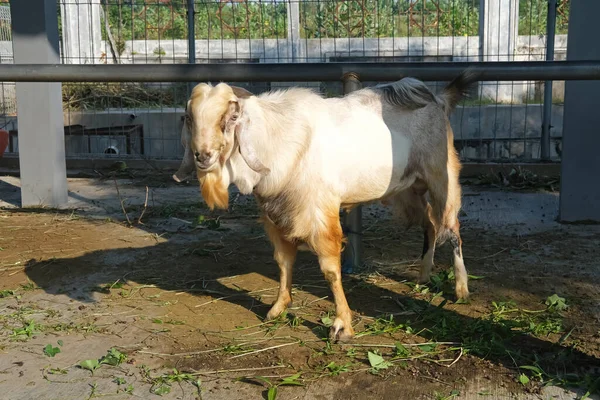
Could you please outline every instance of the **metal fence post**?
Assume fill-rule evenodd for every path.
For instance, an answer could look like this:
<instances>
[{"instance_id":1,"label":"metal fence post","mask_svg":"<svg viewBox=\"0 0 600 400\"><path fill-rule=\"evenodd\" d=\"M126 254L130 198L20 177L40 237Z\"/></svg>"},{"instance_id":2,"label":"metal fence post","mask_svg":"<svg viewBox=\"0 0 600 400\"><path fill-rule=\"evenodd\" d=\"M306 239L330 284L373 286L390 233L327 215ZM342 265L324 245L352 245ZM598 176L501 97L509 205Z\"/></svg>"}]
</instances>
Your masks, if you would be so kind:
<instances>
[{"instance_id":1,"label":"metal fence post","mask_svg":"<svg viewBox=\"0 0 600 400\"><path fill-rule=\"evenodd\" d=\"M362 207L358 206L349 213L344 213L343 228L347 236L347 242L342 257L342 273L349 274L354 272L355 268L362 266L362 242L361 238L362 234ZM362 85L357 75L353 73L346 73L343 77L343 90L345 94L361 89Z\"/></svg>"},{"instance_id":2,"label":"metal fence post","mask_svg":"<svg viewBox=\"0 0 600 400\"><path fill-rule=\"evenodd\" d=\"M195 5L194 0L187 0L187 11L188 33L188 64L195 64L196 62L195 34ZM194 86L194 82L188 82L188 97L189 97Z\"/></svg>"},{"instance_id":3,"label":"metal fence post","mask_svg":"<svg viewBox=\"0 0 600 400\"><path fill-rule=\"evenodd\" d=\"M33 83L17 82L16 86L18 125L18 145L21 187L21 202L23 207L34 206L60 207L68 204L68 190L66 170L64 124L60 83ZM60 64L57 7L57 0L29 0L27 1L11 1L12 39L14 64Z\"/></svg>"},{"instance_id":4,"label":"metal fence post","mask_svg":"<svg viewBox=\"0 0 600 400\"><path fill-rule=\"evenodd\" d=\"M544 93L543 116L540 149L541 147L541 159L545 161L550 160L550 149L551 139L550 135L552 106L552 81L546 80L544 87ZM548 0L547 28L546 61L553 61L554 57L555 35L557 12L557 0Z\"/></svg>"}]
</instances>

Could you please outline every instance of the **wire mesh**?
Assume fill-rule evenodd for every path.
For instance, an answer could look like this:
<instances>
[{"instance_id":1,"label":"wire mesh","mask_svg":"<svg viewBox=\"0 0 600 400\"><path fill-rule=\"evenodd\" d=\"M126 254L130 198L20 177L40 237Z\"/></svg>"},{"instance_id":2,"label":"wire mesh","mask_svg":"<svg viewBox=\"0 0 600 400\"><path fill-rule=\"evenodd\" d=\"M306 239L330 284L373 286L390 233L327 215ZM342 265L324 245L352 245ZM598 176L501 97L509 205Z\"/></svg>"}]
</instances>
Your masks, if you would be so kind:
<instances>
[{"instance_id":1,"label":"wire mesh","mask_svg":"<svg viewBox=\"0 0 600 400\"><path fill-rule=\"evenodd\" d=\"M540 61L545 59L548 0L158 0L58 0L61 62L75 64L140 64L187 63L190 59L189 46L192 39L195 51L191 59L198 63L215 63L404 62L515 61ZM130 157L148 159L179 159L183 153L179 138L189 85L167 82L158 84L128 83L63 83L66 149L69 158ZM539 159L544 81L535 82L480 82L476 95L461 104L451 117L457 146L464 161L534 161ZM236 84L256 93L294 85L310 86L328 96L342 95L342 82L245 82ZM554 82L553 93L551 159L560 160L564 82ZM558 3L554 59L565 60L569 9L569 1L563 0ZM6 3L0 6L0 38L2 62L12 62L10 39L10 14ZM15 111L4 99L2 113L6 121L14 120ZM8 151L18 153L18 139L14 128ZM188 12L194 12L194 38L189 37ZM446 82L428 82L434 90L439 90ZM8 83L3 83L3 98L15 98L6 91ZM363 82L364 87L380 82Z\"/></svg>"}]
</instances>

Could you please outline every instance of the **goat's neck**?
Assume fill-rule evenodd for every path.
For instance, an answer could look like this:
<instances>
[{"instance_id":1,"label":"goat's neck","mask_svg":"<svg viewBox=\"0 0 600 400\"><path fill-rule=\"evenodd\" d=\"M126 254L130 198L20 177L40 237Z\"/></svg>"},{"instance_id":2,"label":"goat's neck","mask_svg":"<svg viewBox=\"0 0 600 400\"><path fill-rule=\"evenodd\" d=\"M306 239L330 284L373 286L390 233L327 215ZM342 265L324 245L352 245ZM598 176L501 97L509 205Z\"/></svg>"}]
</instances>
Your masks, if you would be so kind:
<instances>
[{"instance_id":1,"label":"goat's neck","mask_svg":"<svg viewBox=\"0 0 600 400\"><path fill-rule=\"evenodd\" d=\"M305 138L307 130L300 124L292 122L303 120L295 117L295 109L286 109L285 103L255 97L248 100L245 105L245 112L247 119L246 129L249 129L248 135L260 161L270 169L270 173L255 183L254 193L268 198L279 193L292 176L298 161L298 154L302 153L306 142ZM244 167L249 169L245 162Z\"/></svg>"}]
</instances>

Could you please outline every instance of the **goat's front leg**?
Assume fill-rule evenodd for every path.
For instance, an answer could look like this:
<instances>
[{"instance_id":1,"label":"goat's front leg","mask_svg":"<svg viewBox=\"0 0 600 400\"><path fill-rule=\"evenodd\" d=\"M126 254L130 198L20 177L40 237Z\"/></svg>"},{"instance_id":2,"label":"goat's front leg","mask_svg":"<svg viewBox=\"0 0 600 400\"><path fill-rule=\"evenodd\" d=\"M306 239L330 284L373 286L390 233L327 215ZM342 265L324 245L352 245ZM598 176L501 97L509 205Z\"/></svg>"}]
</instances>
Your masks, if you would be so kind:
<instances>
[{"instance_id":1,"label":"goat's front leg","mask_svg":"<svg viewBox=\"0 0 600 400\"><path fill-rule=\"evenodd\" d=\"M275 302L266 317L269 320L276 318L288 308L292 303L291 290L293 265L295 261L297 253L297 245L286 240L276 227L271 224L266 224L266 231L274 247L274 257L280 269L280 284L278 296Z\"/></svg>"},{"instance_id":2,"label":"goat's front leg","mask_svg":"<svg viewBox=\"0 0 600 400\"><path fill-rule=\"evenodd\" d=\"M333 341L346 341L350 339L354 336L354 331L352 327L352 314L347 302L345 294L342 286L341 271L341 255L342 231L339 219L339 213L331 217L327 232L320 234L316 243L315 249L319 259L320 268L332 291L336 308L336 317L330 329L330 339Z\"/></svg>"},{"instance_id":3,"label":"goat's front leg","mask_svg":"<svg viewBox=\"0 0 600 400\"><path fill-rule=\"evenodd\" d=\"M354 331L351 324L352 314L346 299L341 280L341 258L339 254L336 256L319 256L319 262L321 270L329 284L334 297L336 309L336 317L330 329L330 339L333 341L346 341L350 339L354 336Z\"/></svg>"}]
</instances>

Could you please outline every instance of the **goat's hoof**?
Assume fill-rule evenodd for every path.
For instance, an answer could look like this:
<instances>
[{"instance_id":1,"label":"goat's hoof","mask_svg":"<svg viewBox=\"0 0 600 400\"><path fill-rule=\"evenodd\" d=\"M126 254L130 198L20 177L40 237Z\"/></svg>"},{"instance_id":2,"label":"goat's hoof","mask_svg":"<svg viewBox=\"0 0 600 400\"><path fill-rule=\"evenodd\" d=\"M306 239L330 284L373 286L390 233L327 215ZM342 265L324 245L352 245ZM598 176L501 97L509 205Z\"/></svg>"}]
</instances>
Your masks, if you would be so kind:
<instances>
[{"instance_id":1,"label":"goat's hoof","mask_svg":"<svg viewBox=\"0 0 600 400\"><path fill-rule=\"evenodd\" d=\"M289 304L279 304L275 303L267 314L266 319L268 321L276 319L284 312L285 312L288 306L291 305L291 301Z\"/></svg>"},{"instance_id":2,"label":"goat's hoof","mask_svg":"<svg viewBox=\"0 0 600 400\"><path fill-rule=\"evenodd\" d=\"M428 283L429 283L430 279L430 275L429 274L427 275L420 275L418 279L417 278L417 283L420 285L424 285Z\"/></svg>"},{"instance_id":3,"label":"goat's hoof","mask_svg":"<svg viewBox=\"0 0 600 400\"><path fill-rule=\"evenodd\" d=\"M333 324L330 329L329 338L330 336L330 341L334 342L346 342L350 340L354 337L354 331L350 323L344 323L340 318L336 318Z\"/></svg>"},{"instance_id":4,"label":"goat's hoof","mask_svg":"<svg viewBox=\"0 0 600 400\"><path fill-rule=\"evenodd\" d=\"M469 296L469 292L468 287L466 284L457 284L455 288L455 292L458 299L462 301L464 301L468 300Z\"/></svg>"}]
</instances>

